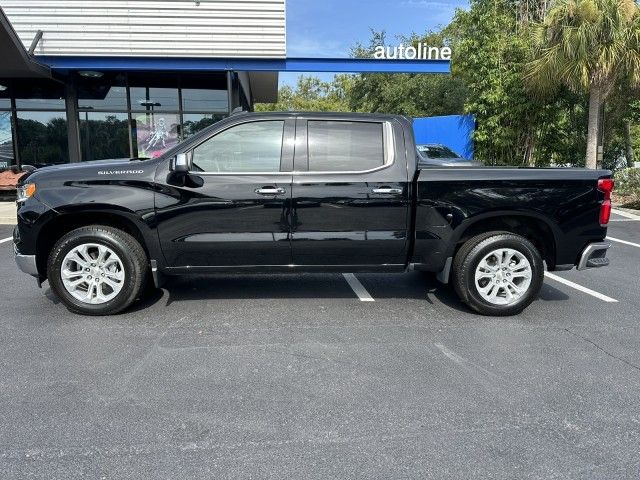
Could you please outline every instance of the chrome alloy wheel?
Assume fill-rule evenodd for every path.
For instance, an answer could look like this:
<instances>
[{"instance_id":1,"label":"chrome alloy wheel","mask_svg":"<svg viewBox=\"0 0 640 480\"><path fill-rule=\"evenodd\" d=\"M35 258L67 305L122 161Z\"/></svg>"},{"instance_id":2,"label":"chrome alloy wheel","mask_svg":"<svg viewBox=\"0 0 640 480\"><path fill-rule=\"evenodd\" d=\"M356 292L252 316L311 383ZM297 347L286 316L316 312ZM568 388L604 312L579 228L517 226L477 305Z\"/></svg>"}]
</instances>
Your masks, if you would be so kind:
<instances>
[{"instance_id":1,"label":"chrome alloy wheel","mask_svg":"<svg viewBox=\"0 0 640 480\"><path fill-rule=\"evenodd\" d=\"M125 273L122 261L112 249L103 245L91 243L77 245L64 257L60 272L63 285L67 292L81 302L91 304L103 304L115 298L122 289L125 281Z\"/></svg>"},{"instance_id":2,"label":"chrome alloy wheel","mask_svg":"<svg viewBox=\"0 0 640 480\"><path fill-rule=\"evenodd\" d=\"M492 251L483 257L475 270L475 285L478 292L484 300L495 305L510 305L518 301L528 290L531 283L533 273L530 262L523 254L516 250L508 248L501 248Z\"/></svg>"}]
</instances>

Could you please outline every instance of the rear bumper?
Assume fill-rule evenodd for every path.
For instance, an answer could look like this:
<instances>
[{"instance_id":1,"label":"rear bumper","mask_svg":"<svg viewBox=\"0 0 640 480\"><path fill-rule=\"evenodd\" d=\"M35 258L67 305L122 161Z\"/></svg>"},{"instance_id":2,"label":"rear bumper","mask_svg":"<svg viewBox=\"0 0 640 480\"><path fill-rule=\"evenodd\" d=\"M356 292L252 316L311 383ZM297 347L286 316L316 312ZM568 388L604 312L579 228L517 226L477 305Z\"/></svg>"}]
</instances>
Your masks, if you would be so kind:
<instances>
[{"instance_id":1,"label":"rear bumper","mask_svg":"<svg viewBox=\"0 0 640 480\"><path fill-rule=\"evenodd\" d=\"M587 245L582 252L577 266L577 270L584 270L590 268L595 268L609 265L609 260L606 256L607 250L610 248L611 244L607 242L595 242Z\"/></svg>"}]
</instances>

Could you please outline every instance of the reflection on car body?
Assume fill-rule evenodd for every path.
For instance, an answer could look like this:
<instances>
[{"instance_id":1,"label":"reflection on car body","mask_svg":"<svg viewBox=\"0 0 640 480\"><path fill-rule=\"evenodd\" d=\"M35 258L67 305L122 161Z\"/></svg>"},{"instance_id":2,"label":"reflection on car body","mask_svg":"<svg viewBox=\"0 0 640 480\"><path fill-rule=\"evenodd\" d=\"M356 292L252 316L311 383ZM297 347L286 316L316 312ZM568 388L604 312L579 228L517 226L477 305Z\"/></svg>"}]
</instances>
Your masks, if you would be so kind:
<instances>
[{"instance_id":1,"label":"reflection on car body","mask_svg":"<svg viewBox=\"0 0 640 480\"><path fill-rule=\"evenodd\" d=\"M418 156L418 167L441 166L450 166L454 167L458 166L481 166L481 163L471 160L466 159L455 152L443 144L418 144L416 148Z\"/></svg>"}]
</instances>

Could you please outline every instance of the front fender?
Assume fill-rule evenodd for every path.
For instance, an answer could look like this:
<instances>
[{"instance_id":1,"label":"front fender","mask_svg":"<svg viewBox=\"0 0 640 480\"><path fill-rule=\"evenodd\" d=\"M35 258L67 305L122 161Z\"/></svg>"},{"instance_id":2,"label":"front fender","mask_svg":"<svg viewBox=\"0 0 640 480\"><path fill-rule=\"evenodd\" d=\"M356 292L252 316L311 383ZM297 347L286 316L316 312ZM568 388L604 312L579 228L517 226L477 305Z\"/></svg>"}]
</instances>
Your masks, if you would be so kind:
<instances>
[{"instance_id":1,"label":"front fender","mask_svg":"<svg viewBox=\"0 0 640 480\"><path fill-rule=\"evenodd\" d=\"M26 254L35 254L38 258L38 269L42 278L46 273L46 258L55 241L66 232L83 225L100 224L123 228L132 232L139 239L150 258L157 261L160 266L165 265L156 230L155 211L155 191L152 184L145 182L123 181L66 182L61 186L39 185L37 200L30 200L18 210L18 227L21 244L20 251Z\"/></svg>"}]
</instances>

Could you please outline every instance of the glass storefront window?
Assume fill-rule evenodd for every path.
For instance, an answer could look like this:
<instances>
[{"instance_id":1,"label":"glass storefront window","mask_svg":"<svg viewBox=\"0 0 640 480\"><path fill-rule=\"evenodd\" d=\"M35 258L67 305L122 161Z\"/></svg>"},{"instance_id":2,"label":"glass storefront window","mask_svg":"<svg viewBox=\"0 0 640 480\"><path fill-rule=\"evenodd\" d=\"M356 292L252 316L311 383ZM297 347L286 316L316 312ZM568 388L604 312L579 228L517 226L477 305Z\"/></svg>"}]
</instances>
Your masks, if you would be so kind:
<instances>
[{"instance_id":1,"label":"glass storefront window","mask_svg":"<svg viewBox=\"0 0 640 480\"><path fill-rule=\"evenodd\" d=\"M68 129L66 118L66 92L77 92L80 158L84 161L128 157L132 154L142 158L157 157L183 140L224 118L228 115L227 75L223 73L210 73L204 74L168 72L159 73L106 71L95 75L84 75L78 72L69 74L67 86L60 81L29 79L8 82L0 91L0 168L14 164L20 159L21 164L39 166L69 162Z\"/></svg>"},{"instance_id":2,"label":"glass storefront window","mask_svg":"<svg viewBox=\"0 0 640 480\"><path fill-rule=\"evenodd\" d=\"M226 90L194 89L182 89L183 111L220 112L228 112L228 96Z\"/></svg>"},{"instance_id":3,"label":"glass storefront window","mask_svg":"<svg viewBox=\"0 0 640 480\"><path fill-rule=\"evenodd\" d=\"M16 105L17 109L39 109L43 110L52 109L56 109L65 110L65 102L64 98L36 98L24 99L16 98Z\"/></svg>"},{"instance_id":4,"label":"glass storefront window","mask_svg":"<svg viewBox=\"0 0 640 480\"><path fill-rule=\"evenodd\" d=\"M22 165L32 165L37 167L52 164L66 163L69 161L68 150L67 124L65 112L51 112L17 111L18 147Z\"/></svg>"},{"instance_id":5,"label":"glass storefront window","mask_svg":"<svg viewBox=\"0 0 640 480\"><path fill-rule=\"evenodd\" d=\"M223 119L227 115L219 114L183 114L183 138L185 139L205 128Z\"/></svg>"},{"instance_id":6,"label":"glass storefront window","mask_svg":"<svg viewBox=\"0 0 640 480\"><path fill-rule=\"evenodd\" d=\"M137 111L147 111L151 112L158 111L179 111L178 88L134 87L130 87L131 109Z\"/></svg>"},{"instance_id":7,"label":"glass storefront window","mask_svg":"<svg viewBox=\"0 0 640 480\"><path fill-rule=\"evenodd\" d=\"M78 106L80 110L86 109L101 110L127 110L127 97L126 86L114 86L94 84L95 85L85 84L78 87Z\"/></svg>"},{"instance_id":8,"label":"glass storefront window","mask_svg":"<svg viewBox=\"0 0 640 480\"><path fill-rule=\"evenodd\" d=\"M13 85L11 89L15 99L17 109L56 110L65 110L65 96L64 87L61 83L48 81L24 81Z\"/></svg>"},{"instance_id":9,"label":"glass storefront window","mask_svg":"<svg viewBox=\"0 0 640 480\"><path fill-rule=\"evenodd\" d=\"M133 118L133 137L135 144L135 149L139 158L155 158L159 156L167 150L177 144L179 140L179 133L180 119L178 114L155 112L157 113L142 113L136 114Z\"/></svg>"},{"instance_id":10,"label":"glass storefront window","mask_svg":"<svg viewBox=\"0 0 640 480\"><path fill-rule=\"evenodd\" d=\"M85 161L118 158L127 158L130 156L129 145L128 115L124 113L96 112L79 112L79 118L80 122L81 144L82 160Z\"/></svg>"},{"instance_id":11,"label":"glass storefront window","mask_svg":"<svg viewBox=\"0 0 640 480\"><path fill-rule=\"evenodd\" d=\"M11 112L4 111L0 111L0 170L15 164L15 161L13 149L13 138L11 124Z\"/></svg>"}]
</instances>

